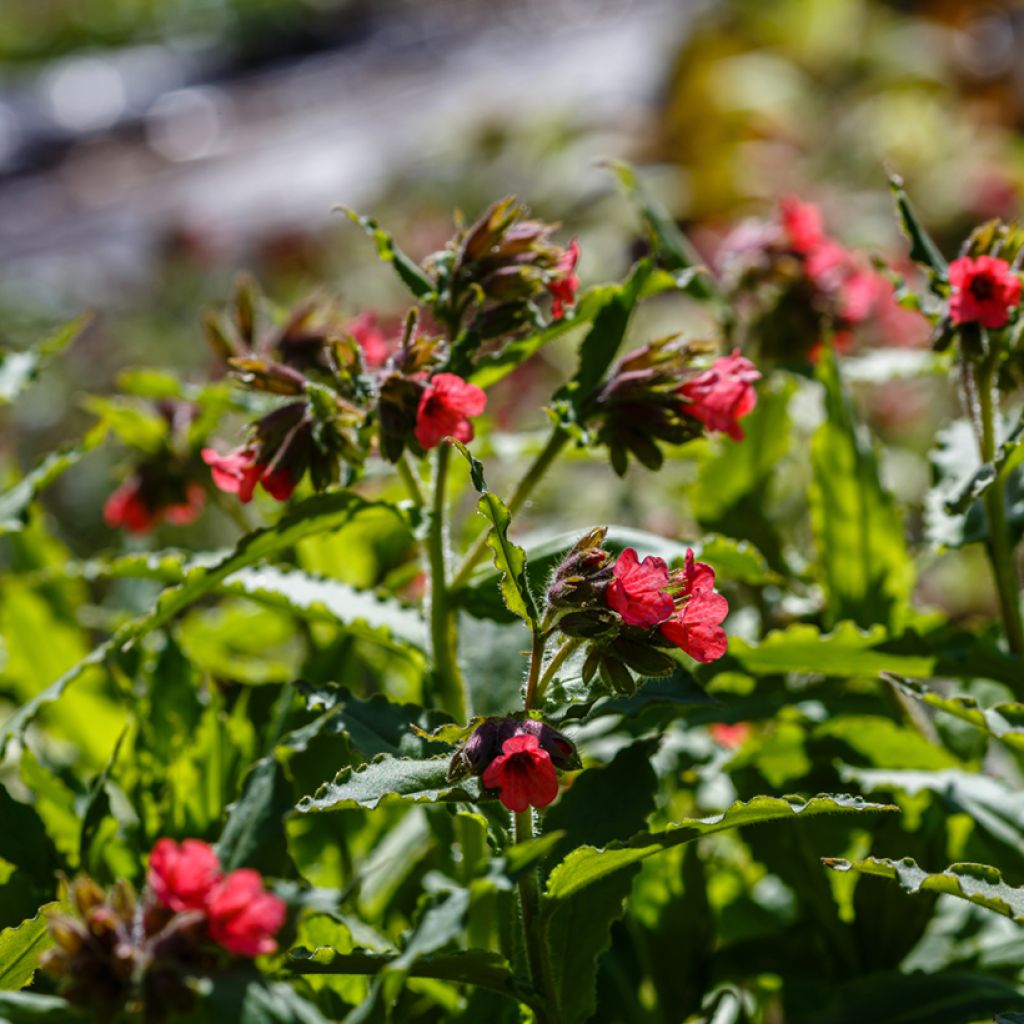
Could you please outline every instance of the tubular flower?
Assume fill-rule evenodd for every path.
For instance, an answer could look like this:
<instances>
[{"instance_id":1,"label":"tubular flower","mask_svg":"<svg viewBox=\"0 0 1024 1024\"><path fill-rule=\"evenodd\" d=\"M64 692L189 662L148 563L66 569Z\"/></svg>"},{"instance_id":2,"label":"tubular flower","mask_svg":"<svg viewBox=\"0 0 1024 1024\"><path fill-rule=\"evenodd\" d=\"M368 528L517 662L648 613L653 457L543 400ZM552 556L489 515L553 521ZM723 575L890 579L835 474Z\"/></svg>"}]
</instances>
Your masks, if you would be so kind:
<instances>
[{"instance_id":1,"label":"tubular flower","mask_svg":"<svg viewBox=\"0 0 1024 1024\"><path fill-rule=\"evenodd\" d=\"M165 520L174 525L187 525L195 521L202 512L205 502L205 493L201 485L195 482L185 482L170 475L162 477L146 468L130 477L109 495L103 507L104 522L110 527L127 529L130 533L140 534L148 532Z\"/></svg>"},{"instance_id":2,"label":"tubular flower","mask_svg":"<svg viewBox=\"0 0 1024 1024\"><path fill-rule=\"evenodd\" d=\"M674 604L672 596L666 592L670 579L667 564L660 558L649 556L639 561L635 549L625 548L613 566L613 579L604 593L608 606L618 613L628 625L650 627L665 621L673 612Z\"/></svg>"},{"instance_id":3,"label":"tubular flower","mask_svg":"<svg viewBox=\"0 0 1024 1024\"><path fill-rule=\"evenodd\" d=\"M751 412L756 404L756 393L753 384L762 377L753 364L736 350L730 355L717 359L709 369L687 381L677 391L685 400L681 411L703 423L709 430L725 432L734 440L741 440L745 437L738 420Z\"/></svg>"},{"instance_id":4,"label":"tubular flower","mask_svg":"<svg viewBox=\"0 0 1024 1024\"><path fill-rule=\"evenodd\" d=\"M368 311L360 314L348 323L345 329L356 341L361 349L366 365L371 368L376 368L384 365L388 358L391 348L388 338L380 328L374 313Z\"/></svg>"},{"instance_id":5,"label":"tubular flower","mask_svg":"<svg viewBox=\"0 0 1024 1024\"><path fill-rule=\"evenodd\" d=\"M211 846L199 840L186 839L179 845L169 838L161 838L154 846L149 860L148 885L158 902L173 911L202 910L213 886L220 880L220 865L217 855Z\"/></svg>"},{"instance_id":6,"label":"tubular flower","mask_svg":"<svg viewBox=\"0 0 1024 1024\"><path fill-rule=\"evenodd\" d=\"M820 209L812 203L804 203L794 196L786 196L780 202L780 219L790 245L796 253L807 254L818 248L825 239L823 220Z\"/></svg>"},{"instance_id":7,"label":"tubular flower","mask_svg":"<svg viewBox=\"0 0 1024 1024\"><path fill-rule=\"evenodd\" d=\"M482 414L486 405L486 396L483 390L454 374L441 373L431 378L419 401L414 432L417 441L423 449L435 448L444 437L450 436L463 443L467 443L474 438L474 429L468 418Z\"/></svg>"},{"instance_id":8,"label":"tubular flower","mask_svg":"<svg viewBox=\"0 0 1024 1024\"><path fill-rule=\"evenodd\" d=\"M103 514L106 525L112 528L123 528L132 533L140 534L147 532L158 524L159 517L147 504L141 491L140 482L137 477L131 477L110 494L103 507Z\"/></svg>"},{"instance_id":9,"label":"tubular flower","mask_svg":"<svg viewBox=\"0 0 1024 1024\"><path fill-rule=\"evenodd\" d=\"M658 626L662 636L699 662L711 662L723 656L727 649L727 635L720 625L730 609L727 600L713 589L715 580L714 571L708 564L694 561L693 550L688 548L684 570L673 580L679 587L674 614Z\"/></svg>"},{"instance_id":10,"label":"tubular flower","mask_svg":"<svg viewBox=\"0 0 1024 1024\"><path fill-rule=\"evenodd\" d=\"M949 264L948 277L953 290L949 303L950 318L957 324L977 322L984 328L1000 328L1008 322L1010 309L1019 304L1021 295L1021 281L1005 260L987 255L981 255L976 258L960 257Z\"/></svg>"},{"instance_id":11,"label":"tubular flower","mask_svg":"<svg viewBox=\"0 0 1024 1024\"><path fill-rule=\"evenodd\" d=\"M530 734L519 734L506 739L502 745L502 753L494 759L483 773L482 780L486 788L499 791L499 799L504 806L515 812L525 811L528 806L543 807L551 803L558 794L557 774L551 756L541 746L537 736Z\"/></svg>"},{"instance_id":12,"label":"tubular flower","mask_svg":"<svg viewBox=\"0 0 1024 1024\"><path fill-rule=\"evenodd\" d=\"M557 320L563 318L567 309L573 307L580 282L574 271L580 257L580 248L577 239L573 239L556 262L554 278L547 283L547 288L552 298L552 317Z\"/></svg>"},{"instance_id":13,"label":"tubular flower","mask_svg":"<svg viewBox=\"0 0 1024 1024\"><path fill-rule=\"evenodd\" d=\"M244 447L222 455L212 448L204 448L201 453L204 462L210 466L214 484L223 492L237 495L244 504L252 500L257 482L276 500L283 501L290 497L294 490L297 482L287 467L272 468L271 464L259 461L256 448Z\"/></svg>"},{"instance_id":14,"label":"tubular flower","mask_svg":"<svg viewBox=\"0 0 1024 1024\"><path fill-rule=\"evenodd\" d=\"M569 770L580 767L579 758L574 745L566 736L539 720L491 717L487 719L476 728L462 747L455 752L449 765L449 779L454 780L468 774L483 775L497 757L502 755L504 744L510 737L528 735L535 738L541 750L547 754L556 769Z\"/></svg>"},{"instance_id":15,"label":"tubular flower","mask_svg":"<svg viewBox=\"0 0 1024 1024\"><path fill-rule=\"evenodd\" d=\"M273 937L284 922L286 911L284 901L264 890L262 876L254 869L238 869L220 880L211 890L205 903L210 938L233 954L252 957L273 953L278 947Z\"/></svg>"}]
</instances>

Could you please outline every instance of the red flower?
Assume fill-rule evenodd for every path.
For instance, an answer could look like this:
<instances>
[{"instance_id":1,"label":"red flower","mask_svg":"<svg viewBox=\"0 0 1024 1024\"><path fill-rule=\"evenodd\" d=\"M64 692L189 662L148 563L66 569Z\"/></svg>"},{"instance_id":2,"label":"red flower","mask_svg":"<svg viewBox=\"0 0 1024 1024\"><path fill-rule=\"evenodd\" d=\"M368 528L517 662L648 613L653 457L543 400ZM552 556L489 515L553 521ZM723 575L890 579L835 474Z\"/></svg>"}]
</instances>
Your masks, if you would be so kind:
<instances>
[{"instance_id":1,"label":"red flower","mask_svg":"<svg viewBox=\"0 0 1024 1024\"><path fill-rule=\"evenodd\" d=\"M681 585L677 600L679 606L671 618L661 624L659 628L663 636L696 660L707 663L722 657L727 649L727 637L720 624L729 612L728 601L714 590L714 571L709 565L694 561L693 550L688 548L685 567L679 578Z\"/></svg>"},{"instance_id":2,"label":"red flower","mask_svg":"<svg viewBox=\"0 0 1024 1024\"><path fill-rule=\"evenodd\" d=\"M789 244L796 253L806 254L817 248L825 239L822 216L818 207L809 203L803 203L794 196L786 196L780 202L780 212L782 225L788 237Z\"/></svg>"},{"instance_id":3,"label":"red flower","mask_svg":"<svg viewBox=\"0 0 1024 1024\"><path fill-rule=\"evenodd\" d=\"M169 838L161 838L154 846L149 859L148 885L156 899L164 906L176 912L203 909L212 888L220 879L220 865L217 855L211 846L199 840L187 839L179 845Z\"/></svg>"},{"instance_id":4,"label":"red flower","mask_svg":"<svg viewBox=\"0 0 1024 1024\"><path fill-rule=\"evenodd\" d=\"M482 779L485 787L499 790L499 799L504 806L515 812L525 811L528 806L543 807L551 803L558 794L558 783L555 767L548 752L541 747L537 736L530 734L518 734L506 739L502 746L502 754L495 758L483 773Z\"/></svg>"},{"instance_id":5,"label":"red flower","mask_svg":"<svg viewBox=\"0 0 1024 1024\"><path fill-rule=\"evenodd\" d=\"M555 268L555 276L547 283L547 288L552 297L552 317L557 320L563 318L567 308L573 307L580 282L578 277L574 272L580 257L580 248L577 240L573 239L558 259Z\"/></svg>"},{"instance_id":6,"label":"red flower","mask_svg":"<svg viewBox=\"0 0 1024 1024\"><path fill-rule=\"evenodd\" d=\"M733 440L743 440L744 434L738 420L752 410L756 403L756 394L753 384L762 377L753 364L736 350L731 355L717 359L710 369L687 381L677 391L688 401L681 406L684 413L701 421L709 430L726 432Z\"/></svg>"},{"instance_id":7,"label":"red flower","mask_svg":"<svg viewBox=\"0 0 1024 1024\"><path fill-rule=\"evenodd\" d=\"M140 481L135 476L123 483L108 496L103 509L104 521L110 528L123 528L132 533L140 534L148 531L156 525L159 517L148 505L141 494Z\"/></svg>"},{"instance_id":8,"label":"red flower","mask_svg":"<svg viewBox=\"0 0 1024 1024\"><path fill-rule=\"evenodd\" d=\"M261 484L264 490L277 500L283 501L290 497L294 490L297 482L287 467L272 468L270 464L258 461L256 449L244 447L224 455L211 448L202 448L201 457L210 467L214 483L221 491L237 495L244 504L252 500L257 482Z\"/></svg>"},{"instance_id":9,"label":"red flower","mask_svg":"<svg viewBox=\"0 0 1024 1024\"><path fill-rule=\"evenodd\" d=\"M750 735L750 726L744 722L737 723L716 723L710 726L710 734L717 743L729 749L734 749L742 745Z\"/></svg>"},{"instance_id":10,"label":"red flower","mask_svg":"<svg viewBox=\"0 0 1024 1024\"><path fill-rule=\"evenodd\" d=\"M463 443L467 443L474 438L474 429L468 418L482 414L486 405L486 395L482 389L453 374L441 373L433 377L420 397L414 433L417 441L425 449L436 447L444 437L450 436Z\"/></svg>"},{"instance_id":11,"label":"red flower","mask_svg":"<svg viewBox=\"0 0 1024 1024\"><path fill-rule=\"evenodd\" d=\"M205 493L201 485L193 482L186 485L184 491L184 501L166 505L154 505L140 476L133 476L111 493L104 505L103 513L106 524L113 528L122 528L137 534L148 532L165 519L175 525L187 525L196 520L201 513L205 503Z\"/></svg>"},{"instance_id":12,"label":"red flower","mask_svg":"<svg viewBox=\"0 0 1024 1024\"><path fill-rule=\"evenodd\" d=\"M1010 309L1019 303L1021 295L1021 281L1005 260L982 254L976 258L962 257L955 260L949 265L948 277L953 290L949 303L950 316L955 323L979 322L984 328L1000 328L1008 322Z\"/></svg>"},{"instance_id":13,"label":"red flower","mask_svg":"<svg viewBox=\"0 0 1024 1024\"><path fill-rule=\"evenodd\" d=\"M614 578L605 591L607 605L618 613L628 625L651 627L664 621L672 614L674 607L673 597L665 591L670 581L668 569L664 560L650 555L639 563L635 549L625 548L617 559L613 568Z\"/></svg>"},{"instance_id":14,"label":"red flower","mask_svg":"<svg viewBox=\"0 0 1024 1024\"><path fill-rule=\"evenodd\" d=\"M386 362L390 351L389 339L379 327L374 312L363 312L347 324L346 331L354 338L361 348L366 365L371 368L380 367Z\"/></svg>"},{"instance_id":15,"label":"red flower","mask_svg":"<svg viewBox=\"0 0 1024 1024\"><path fill-rule=\"evenodd\" d=\"M253 869L239 869L224 877L211 890L205 903L211 939L232 953L251 957L272 953L278 948L273 936L284 922L286 911L284 902L264 889L262 876Z\"/></svg>"}]
</instances>

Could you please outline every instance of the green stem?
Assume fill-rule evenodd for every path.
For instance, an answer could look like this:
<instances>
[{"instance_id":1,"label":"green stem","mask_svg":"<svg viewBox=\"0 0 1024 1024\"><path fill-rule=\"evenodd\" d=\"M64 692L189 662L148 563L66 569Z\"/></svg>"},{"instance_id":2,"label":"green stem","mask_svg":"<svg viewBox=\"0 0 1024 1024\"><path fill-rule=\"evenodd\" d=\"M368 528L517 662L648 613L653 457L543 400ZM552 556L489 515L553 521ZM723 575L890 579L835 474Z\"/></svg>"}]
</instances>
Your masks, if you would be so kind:
<instances>
[{"instance_id":1,"label":"green stem","mask_svg":"<svg viewBox=\"0 0 1024 1024\"><path fill-rule=\"evenodd\" d=\"M517 485L508 503L509 513L514 516L523 505L569 439L569 435L560 427L556 427L544 447L538 454ZM485 552L489 530L484 530L478 537L466 555L451 581L451 591L458 591L466 585L476 565Z\"/></svg>"},{"instance_id":2,"label":"green stem","mask_svg":"<svg viewBox=\"0 0 1024 1024\"><path fill-rule=\"evenodd\" d=\"M467 704L456 656L456 636L453 616L449 603L449 592L446 581L446 490L450 451L449 445L443 444L438 448L435 469L431 521L427 541L430 570L430 634L435 683L442 707L459 723L467 719Z\"/></svg>"},{"instance_id":3,"label":"green stem","mask_svg":"<svg viewBox=\"0 0 1024 1024\"><path fill-rule=\"evenodd\" d=\"M548 685L558 670L569 656L584 642L579 638L568 638L555 653L541 675L536 687L535 698L541 700Z\"/></svg>"},{"instance_id":4,"label":"green stem","mask_svg":"<svg viewBox=\"0 0 1024 1024\"><path fill-rule=\"evenodd\" d=\"M411 499L417 507L425 507L426 501L416 469L410 462L408 453L404 452L402 456L397 462L396 467L405 485Z\"/></svg>"},{"instance_id":5,"label":"green stem","mask_svg":"<svg viewBox=\"0 0 1024 1024\"><path fill-rule=\"evenodd\" d=\"M543 659L546 642L546 634L536 630L533 637L524 704L525 710L529 711L533 707L537 694L541 666Z\"/></svg>"},{"instance_id":6,"label":"green stem","mask_svg":"<svg viewBox=\"0 0 1024 1024\"><path fill-rule=\"evenodd\" d=\"M535 1008L537 1024L557 1024L557 1017L554 1012L555 1000L555 991L549 953L543 930L543 923L540 917L540 896L536 868L531 868L523 872L518 881L518 887L528 959L533 985L549 1008L549 1012L542 1012L539 1008ZM533 810L528 808L514 814L514 832L516 845L534 838Z\"/></svg>"},{"instance_id":7,"label":"green stem","mask_svg":"<svg viewBox=\"0 0 1024 1024\"><path fill-rule=\"evenodd\" d=\"M1020 610L1019 585L1014 568L1013 546L1009 533L1005 510L1005 481L1003 473L999 472L984 496L989 528L989 539L986 547L993 572L1003 621L1009 647L1017 655L1024 656L1024 630ZM995 352L976 370L977 401L981 430L979 441L980 453L983 463L993 463L996 455L996 405L993 400L994 390Z\"/></svg>"}]
</instances>

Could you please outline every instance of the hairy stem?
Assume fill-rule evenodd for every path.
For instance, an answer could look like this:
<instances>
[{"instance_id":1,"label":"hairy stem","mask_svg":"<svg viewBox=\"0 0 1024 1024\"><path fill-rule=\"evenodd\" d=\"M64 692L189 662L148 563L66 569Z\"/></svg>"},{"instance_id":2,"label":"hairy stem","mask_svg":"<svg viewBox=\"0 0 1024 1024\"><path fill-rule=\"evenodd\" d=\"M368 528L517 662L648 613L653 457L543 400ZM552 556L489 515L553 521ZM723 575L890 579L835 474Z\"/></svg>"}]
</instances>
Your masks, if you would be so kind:
<instances>
[{"instance_id":1,"label":"hairy stem","mask_svg":"<svg viewBox=\"0 0 1024 1024\"><path fill-rule=\"evenodd\" d=\"M424 507L426 501L416 469L411 463L407 452L403 452L402 457L398 460L396 467L400 475L412 501L418 507Z\"/></svg>"},{"instance_id":2,"label":"hairy stem","mask_svg":"<svg viewBox=\"0 0 1024 1024\"><path fill-rule=\"evenodd\" d=\"M536 687L535 699L541 700L548 685L551 681L555 674L565 661L583 642L580 638L569 637L555 653L541 675Z\"/></svg>"},{"instance_id":3,"label":"hairy stem","mask_svg":"<svg viewBox=\"0 0 1024 1024\"><path fill-rule=\"evenodd\" d=\"M508 503L510 514L514 516L523 505L556 458L570 437L561 427L556 427L544 447L538 454L518 483ZM490 531L485 529L477 538L466 555L451 581L451 588L453 592L463 588L467 583L473 570L486 550L487 540Z\"/></svg>"},{"instance_id":4,"label":"hairy stem","mask_svg":"<svg viewBox=\"0 0 1024 1024\"><path fill-rule=\"evenodd\" d=\"M546 635L538 630L534 632L527 680L524 707L528 711L533 707L537 695L541 664L543 660L546 641Z\"/></svg>"},{"instance_id":5,"label":"hairy stem","mask_svg":"<svg viewBox=\"0 0 1024 1024\"><path fill-rule=\"evenodd\" d=\"M430 570L430 634L435 683L442 708L458 722L464 722L467 717L467 703L456 655L456 639L455 622L449 602L449 592L446 582L446 495L450 448L443 443L437 450L430 526L427 542Z\"/></svg>"},{"instance_id":6,"label":"hairy stem","mask_svg":"<svg viewBox=\"0 0 1024 1024\"><path fill-rule=\"evenodd\" d=\"M518 882L518 890L523 922L528 959L533 986L540 994L548 1008L546 1012L536 1009L538 1024L557 1024L554 999L555 993L549 953L540 916L540 896L536 868L530 868L521 875ZM514 831L516 845L534 838L533 810L529 808L514 814Z\"/></svg>"},{"instance_id":7,"label":"hairy stem","mask_svg":"<svg viewBox=\"0 0 1024 1024\"><path fill-rule=\"evenodd\" d=\"M1014 566L1012 541L1009 533L1005 509L1005 478L1000 471L984 495L989 537L986 548L993 571L1002 617L1009 647L1016 655L1024 655L1024 631L1020 610L1019 585ZM997 408L994 398L995 355L993 353L976 371L977 406L980 423L979 447L983 463L993 463L996 453L996 424Z\"/></svg>"}]
</instances>

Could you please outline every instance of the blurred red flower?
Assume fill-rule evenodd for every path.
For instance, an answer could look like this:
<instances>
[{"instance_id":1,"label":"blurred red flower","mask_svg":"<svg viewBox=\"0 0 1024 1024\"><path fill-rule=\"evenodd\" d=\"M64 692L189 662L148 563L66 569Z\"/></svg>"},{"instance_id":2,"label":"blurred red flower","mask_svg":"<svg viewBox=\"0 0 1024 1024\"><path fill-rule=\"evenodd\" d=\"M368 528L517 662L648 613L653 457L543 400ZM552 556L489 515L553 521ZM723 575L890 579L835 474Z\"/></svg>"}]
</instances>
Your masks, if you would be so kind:
<instances>
[{"instance_id":1,"label":"blurred red flower","mask_svg":"<svg viewBox=\"0 0 1024 1024\"><path fill-rule=\"evenodd\" d=\"M949 264L948 279L953 289L949 303L950 316L955 323L979 322L984 328L1000 328L1008 322L1010 309L1019 303L1021 294L1021 281L1005 260L987 255L975 257L960 257Z\"/></svg>"},{"instance_id":2,"label":"blurred red flower","mask_svg":"<svg viewBox=\"0 0 1024 1024\"><path fill-rule=\"evenodd\" d=\"M736 441L745 438L738 420L752 411L756 403L756 393L753 384L762 377L753 364L736 350L730 355L717 359L709 369L684 383L677 391L687 400L681 408L684 413L701 421L709 430L725 432Z\"/></svg>"},{"instance_id":3,"label":"blurred red flower","mask_svg":"<svg viewBox=\"0 0 1024 1024\"><path fill-rule=\"evenodd\" d=\"M420 397L414 433L417 441L425 449L435 448L445 436L450 436L463 443L467 443L473 439L475 433L468 417L479 416L484 410L487 399L483 390L454 374L442 373L433 377Z\"/></svg>"}]
</instances>

